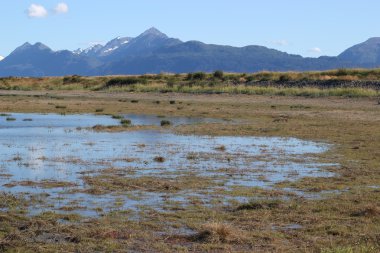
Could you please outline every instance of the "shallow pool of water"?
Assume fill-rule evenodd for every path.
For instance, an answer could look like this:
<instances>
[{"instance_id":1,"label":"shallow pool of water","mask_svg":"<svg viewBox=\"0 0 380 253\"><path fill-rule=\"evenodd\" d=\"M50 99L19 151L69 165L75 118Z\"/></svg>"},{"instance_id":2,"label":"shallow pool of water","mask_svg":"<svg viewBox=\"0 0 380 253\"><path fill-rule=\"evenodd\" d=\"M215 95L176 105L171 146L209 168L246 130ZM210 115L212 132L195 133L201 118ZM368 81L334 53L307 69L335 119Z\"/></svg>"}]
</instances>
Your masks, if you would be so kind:
<instances>
[{"instance_id":1,"label":"shallow pool of water","mask_svg":"<svg viewBox=\"0 0 380 253\"><path fill-rule=\"evenodd\" d=\"M105 211L117 209L136 209L143 205L161 209L169 199L180 200L185 203L192 195L210 202L216 193L213 188L168 194L161 192L134 191L122 193L109 193L101 195L84 194L76 191L88 188L83 179L83 175L95 175L106 169L113 168L123 172L122 177L134 177L151 176L157 178L173 178L188 175L211 178L225 189L231 189L235 186L270 187L283 180L295 180L307 176L315 177L332 175L323 169L331 164L318 163L314 156L328 150L329 145L292 138L262 137L234 137L186 136L160 131L144 131L109 133L77 129L98 125L114 125L120 122L108 116L83 115L31 114L13 114L6 117L0 117L0 190L16 194L43 196L45 202L37 204L31 209L35 213L48 210L62 211L63 207L70 205L79 207L74 211L86 215L96 215L100 206ZM75 183L75 186L58 187L47 189L37 185L18 184L24 181L40 182L43 180ZM137 124L155 124L161 120L154 116L125 116ZM170 119L177 124L192 124L206 122L195 119ZM156 162L154 157L164 157L163 162Z\"/></svg>"}]
</instances>

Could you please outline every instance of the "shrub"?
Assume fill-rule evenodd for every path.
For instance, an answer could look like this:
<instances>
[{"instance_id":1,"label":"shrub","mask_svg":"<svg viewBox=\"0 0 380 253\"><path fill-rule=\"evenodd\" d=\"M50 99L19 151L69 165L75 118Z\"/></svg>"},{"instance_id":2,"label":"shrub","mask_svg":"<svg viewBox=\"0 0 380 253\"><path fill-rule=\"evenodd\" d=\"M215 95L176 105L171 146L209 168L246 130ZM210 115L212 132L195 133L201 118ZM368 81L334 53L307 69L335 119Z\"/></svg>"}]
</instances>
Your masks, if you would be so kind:
<instances>
[{"instance_id":1,"label":"shrub","mask_svg":"<svg viewBox=\"0 0 380 253\"><path fill-rule=\"evenodd\" d=\"M336 73L336 76L343 76L348 75L348 70L346 69L338 69Z\"/></svg>"},{"instance_id":2,"label":"shrub","mask_svg":"<svg viewBox=\"0 0 380 253\"><path fill-rule=\"evenodd\" d=\"M109 80L106 84L106 87L119 86L125 86L132 85L140 83L141 84L146 84L147 82L146 78L140 77L141 78L135 77L120 77L116 78L113 78Z\"/></svg>"},{"instance_id":3,"label":"shrub","mask_svg":"<svg viewBox=\"0 0 380 253\"><path fill-rule=\"evenodd\" d=\"M281 75L280 74L279 81L282 82L287 82L291 80L291 77L289 75L285 74Z\"/></svg>"},{"instance_id":4,"label":"shrub","mask_svg":"<svg viewBox=\"0 0 380 253\"><path fill-rule=\"evenodd\" d=\"M82 79L79 75L74 75L72 76L65 76L63 79L63 84L75 83L79 83L83 80Z\"/></svg>"},{"instance_id":5,"label":"shrub","mask_svg":"<svg viewBox=\"0 0 380 253\"><path fill-rule=\"evenodd\" d=\"M202 72L196 72L192 74L192 79L195 80L202 80L206 79L206 75L207 77L206 73Z\"/></svg>"},{"instance_id":6,"label":"shrub","mask_svg":"<svg viewBox=\"0 0 380 253\"><path fill-rule=\"evenodd\" d=\"M220 70L218 70L213 73L213 77L219 79L223 79L224 75L224 72Z\"/></svg>"},{"instance_id":7,"label":"shrub","mask_svg":"<svg viewBox=\"0 0 380 253\"><path fill-rule=\"evenodd\" d=\"M169 88L173 88L175 83L176 82L172 79L170 79L167 81L167 85Z\"/></svg>"},{"instance_id":8,"label":"shrub","mask_svg":"<svg viewBox=\"0 0 380 253\"><path fill-rule=\"evenodd\" d=\"M186 77L186 81L187 80L189 81L193 79L193 74L192 73L188 73Z\"/></svg>"}]
</instances>

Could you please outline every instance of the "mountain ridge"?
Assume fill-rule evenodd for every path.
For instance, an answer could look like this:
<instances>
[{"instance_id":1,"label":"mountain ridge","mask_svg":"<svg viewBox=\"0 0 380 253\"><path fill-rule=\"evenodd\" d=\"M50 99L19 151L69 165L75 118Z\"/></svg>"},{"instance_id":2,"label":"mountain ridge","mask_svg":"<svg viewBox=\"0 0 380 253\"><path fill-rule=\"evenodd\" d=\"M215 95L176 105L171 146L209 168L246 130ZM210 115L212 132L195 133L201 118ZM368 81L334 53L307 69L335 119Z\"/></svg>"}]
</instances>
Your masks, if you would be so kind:
<instances>
[{"instance_id":1,"label":"mountain ridge","mask_svg":"<svg viewBox=\"0 0 380 253\"><path fill-rule=\"evenodd\" d=\"M336 68L352 68L357 67L372 68L380 66L380 37L373 37L362 43L352 46L337 56L323 56L316 58L304 57L257 45L250 45L242 47L236 47L225 45L208 44L194 40L184 42L179 39L170 37L153 27L136 37L116 37L104 45L96 44L86 49L53 51L52 49L40 42L33 44L27 42L17 48L9 55L0 61L0 76L52 76L77 74L82 75L107 75L138 74L168 72L177 73L201 71L208 72L218 70L233 72L284 71L299 71L326 70Z\"/></svg>"}]
</instances>

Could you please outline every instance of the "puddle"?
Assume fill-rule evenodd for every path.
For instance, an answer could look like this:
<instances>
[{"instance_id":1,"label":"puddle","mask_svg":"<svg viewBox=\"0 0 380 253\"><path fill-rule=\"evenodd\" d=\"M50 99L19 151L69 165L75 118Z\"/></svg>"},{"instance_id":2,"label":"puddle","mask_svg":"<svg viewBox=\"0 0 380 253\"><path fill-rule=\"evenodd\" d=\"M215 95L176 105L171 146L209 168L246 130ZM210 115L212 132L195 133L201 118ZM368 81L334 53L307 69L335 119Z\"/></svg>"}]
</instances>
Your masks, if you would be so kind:
<instances>
[{"instance_id":1,"label":"puddle","mask_svg":"<svg viewBox=\"0 0 380 253\"><path fill-rule=\"evenodd\" d=\"M273 225L272 228L272 230L279 230L277 231L286 230L284 231L289 230L298 230L303 228L303 226L298 224L292 223L294 224L290 224L278 226Z\"/></svg>"},{"instance_id":2,"label":"puddle","mask_svg":"<svg viewBox=\"0 0 380 253\"><path fill-rule=\"evenodd\" d=\"M132 120L131 121L133 126L134 125L151 125L160 126L162 120L167 120L171 122L171 125L175 126L182 125L196 124L207 123L216 123L225 122L224 120L207 118L185 117L173 117L157 115L157 116L153 115L149 115L129 114L124 114L126 115L121 115L126 119Z\"/></svg>"},{"instance_id":3,"label":"puddle","mask_svg":"<svg viewBox=\"0 0 380 253\"><path fill-rule=\"evenodd\" d=\"M82 177L86 175L93 176L103 170L111 168L116 169L119 177L134 178L147 176L165 179L191 175L210 178L224 189L231 189L235 186L246 186L270 188L273 184L285 180L293 181L306 176L310 177L331 176L324 168L335 165L317 163L313 155L327 151L330 145L291 138L263 137L231 137L185 136L165 132L153 131L120 132L114 133L96 132L76 129L90 127L98 124L105 125L115 125L120 122L108 116L99 116L87 114L79 115L33 114L11 114L12 120L8 120L4 117L0 117L0 176L0 190L33 198L40 196L44 201L36 201L30 212L37 213L42 211L73 212L88 216L92 216L115 210L139 210L146 207L158 209L164 208L167 202L171 200L185 204L190 201L192 196L210 203L216 194L214 187L177 193L153 192L138 190L119 193L109 193L101 195L94 195L77 192L88 188ZM144 124L151 125L158 124L163 119L155 116L124 115L136 125ZM194 124L211 121L207 119L174 118L168 119L175 124ZM69 182L76 185L58 186L49 189L32 183L43 181ZM155 161L155 157L164 157L162 162ZM76 210L68 210L71 205Z\"/></svg>"}]
</instances>

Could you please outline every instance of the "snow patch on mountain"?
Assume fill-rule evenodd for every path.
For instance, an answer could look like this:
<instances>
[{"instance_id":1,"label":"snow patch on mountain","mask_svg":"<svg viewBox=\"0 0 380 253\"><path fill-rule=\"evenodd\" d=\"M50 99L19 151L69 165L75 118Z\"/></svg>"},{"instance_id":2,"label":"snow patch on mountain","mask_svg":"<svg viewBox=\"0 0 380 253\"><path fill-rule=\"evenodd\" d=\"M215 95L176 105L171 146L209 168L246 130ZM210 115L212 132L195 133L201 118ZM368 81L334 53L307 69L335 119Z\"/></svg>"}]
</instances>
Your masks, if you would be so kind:
<instances>
[{"instance_id":1,"label":"snow patch on mountain","mask_svg":"<svg viewBox=\"0 0 380 253\"><path fill-rule=\"evenodd\" d=\"M110 48L103 51L103 53L107 53L115 50L119 48L117 45L116 47Z\"/></svg>"},{"instance_id":2,"label":"snow patch on mountain","mask_svg":"<svg viewBox=\"0 0 380 253\"><path fill-rule=\"evenodd\" d=\"M1 61L5 58L3 56L0 56L0 61Z\"/></svg>"},{"instance_id":3,"label":"snow patch on mountain","mask_svg":"<svg viewBox=\"0 0 380 253\"><path fill-rule=\"evenodd\" d=\"M128 37L118 37L108 42L99 52L99 56L106 56L118 49L122 46L128 43L132 38Z\"/></svg>"},{"instance_id":4,"label":"snow patch on mountain","mask_svg":"<svg viewBox=\"0 0 380 253\"><path fill-rule=\"evenodd\" d=\"M102 56L106 56L110 54L114 51L118 49L129 42L132 38L128 37L116 37L116 38L110 41L104 45L100 44L96 44L91 46L91 47L84 49L79 48L79 49L72 51L73 53L78 55L93 56L98 56L96 57Z\"/></svg>"}]
</instances>

